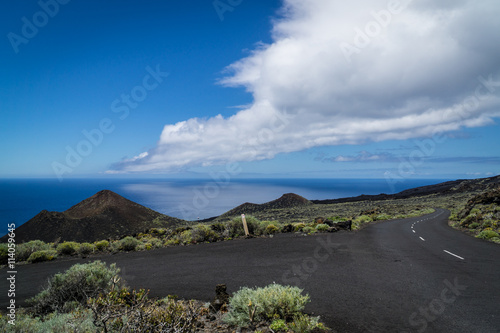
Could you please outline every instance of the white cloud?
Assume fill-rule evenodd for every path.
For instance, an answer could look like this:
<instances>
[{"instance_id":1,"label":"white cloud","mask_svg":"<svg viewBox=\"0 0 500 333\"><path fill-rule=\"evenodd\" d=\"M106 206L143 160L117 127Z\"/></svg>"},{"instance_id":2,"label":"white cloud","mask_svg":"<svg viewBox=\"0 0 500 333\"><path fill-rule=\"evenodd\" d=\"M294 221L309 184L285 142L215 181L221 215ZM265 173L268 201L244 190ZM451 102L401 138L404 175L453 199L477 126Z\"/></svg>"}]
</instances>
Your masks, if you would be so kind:
<instances>
[{"instance_id":1,"label":"white cloud","mask_svg":"<svg viewBox=\"0 0 500 333\"><path fill-rule=\"evenodd\" d=\"M228 118L220 116L207 119L195 118L164 127L157 147L135 158L116 164L113 169L125 172L166 172L198 165L222 164L234 161L249 161L273 158L276 154L304 150L315 146L353 144L364 142L422 137L466 127L482 126L492 122L492 118L500 116L500 6L497 1L408 1L395 10L385 1L284 0L281 18L274 21L272 45L258 45L251 55L228 66L229 75L220 82L225 86L244 87L254 95L254 104ZM354 47L356 52L346 55L345 44Z\"/></svg>"}]
</instances>

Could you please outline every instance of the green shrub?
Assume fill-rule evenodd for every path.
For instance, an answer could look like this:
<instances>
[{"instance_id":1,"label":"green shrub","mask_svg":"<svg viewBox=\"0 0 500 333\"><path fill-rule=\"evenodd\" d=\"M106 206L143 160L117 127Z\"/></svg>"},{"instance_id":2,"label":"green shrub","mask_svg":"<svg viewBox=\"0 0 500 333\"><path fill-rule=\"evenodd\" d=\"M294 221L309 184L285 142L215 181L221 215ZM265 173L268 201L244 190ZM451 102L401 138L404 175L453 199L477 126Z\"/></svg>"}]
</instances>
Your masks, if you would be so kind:
<instances>
[{"instance_id":1,"label":"green shrub","mask_svg":"<svg viewBox=\"0 0 500 333\"><path fill-rule=\"evenodd\" d=\"M324 328L322 327L324 326L319 323L319 317L311 317L307 315L303 314L299 314L294 317L293 322L289 323L289 328L295 333L307 333L311 332L316 328Z\"/></svg>"},{"instance_id":2,"label":"green shrub","mask_svg":"<svg viewBox=\"0 0 500 333\"><path fill-rule=\"evenodd\" d=\"M201 242L216 242L219 238L219 236L210 226L206 225L200 224L195 226L194 226L191 233L193 241L198 243Z\"/></svg>"},{"instance_id":3,"label":"green shrub","mask_svg":"<svg viewBox=\"0 0 500 333\"><path fill-rule=\"evenodd\" d=\"M276 319L278 320L274 320L269 327L273 332L284 332L288 331L288 328L286 324L285 320L281 319Z\"/></svg>"},{"instance_id":4,"label":"green shrub","mask_svg":"<svg viewBox=\"0 0 500 333\"><path fill-rule=\"evenodd\" d=\"M229 303L229 312L225 315L224 320L231 325L241 327L245 327L254 322L265 321L275 319L281 319L286 320L300 313L309 301L309 295L302 295L303 290L297 287L288 286L284 286L277 284L272 284L262 288L251 288L243 287L230 298Z\"/></svg>"},{"instance_id":5,"label":"green shrub","mask_svg":"<svg viewBox=\"0 0 500 333\"><path fill-rule=\"evenodd\" d=\"M35 263L53 260L53 259L57 257L57 252L54 250L43 250L41 251L37 251L32 253L27 260L30 263Z\"/></svg>"},{"instance_id":6,"label":"green shrub","mask_svg":"<svg viewBox=\"0 0 500 333\"><path fill-rule=\"evenodd\" d=\"M317 230L314 228L309 226L305 226L307 227L302 228L302 232L307 233L305 234L310 234L315 232Z\"/></svg>"},{"instance_id":7,"label":"green shrub","mask_svg":"<svg viewBox=\"0 0 500 333\"><path fill-rule=\"evenodd\" d=\"M316 230L320 232L326 232L328 230L329 226L326 224L319 224L316 226Z\"/></svg>"},{"instance_id":8,"label":"green shrub","mask_svg":"<svg viewBox=\"0 0 500 333\"><path fill-rule=\"evenodd\" d=\"M119 250L128 251L135 251L136 247L140 244L140 241L135 238L131 236L128 236L119 241Z\"/></svg>"},{"instance_id":9,"label":"green shrub","mask_svg":"<svg viewBox=\"0 0 500 333\"><path fill-rule=\"evenodd\" d=\"M93 252L94 250L94 245L89 243L81 243L78 249L78 253L81 255L87 255Z\"/></svg>"},{"instance_id":10,"label":"green shrub","mask_svg":"<svg viewBox=\"0 0 500 333\"><path fill-rule=\"evenodd\" d=\"M97 251L104 251L108 249L110 244L107 240L100 240L102 241L98 241L94 242L94 245Z\"/></svg>"},{"instance_id":11,"label":"green shrub","mask_svg":"<svg viewBox=\"0 0 500 333\"><path fill-rule=\"evenodd\" d=\"M306 225L303 223L297 223L293 224L294 226L294 230L295 232L302 231L302 230Z\"/></svg>"},{"instance_id":12,"label":"green shrub","mask_svg":"<svg viewBox=\"0 0 500 333\"><path fill-rule=\"evenodd\" d=\"M267 225L264 232L265 234L270 235L275 234L280 232L280 228L274 224L270 224L268 225Z\"/></svg>"},{"instance_id":13,"label":"green shrub","mask_svg":"<svg viewBox=\"0 0 500 333\"><path fill-rule=\"evenodd\" d=\"M241 217L237 217L228 223L227 228L229 232L229 237L233 237L244 236L245 233ZM247 215L245 218L247 223L248 230L250 234L255 235L261 223L261 221L251 215Z\"/></svg>"},{"instance_id":14,"label":"green shrub","mask_svg":"<svg viewBox=\"0 0 500 333\"><path fill-rule=\"evenodd\" d=\"M88 297L95 297L102 293L108 292L120 282L118 276L119 270L114 263L108 267L105 263L99 261L85 264L77 264L71 267L65 272L54 275L49 281L48 287L27 302L33 305L33 311L35 315L43 315L57 311L64 312L67 308L66 303L71 302L76 302L85 306Z\"/></svg>"},{"instance_id":15,"label":"green shrub","mask_svg":"<svg viewBox=\"0 0 500 333\"><path fill-rule=\"evenodd\" d=\"M179 245L180 243L180 239L176 238L172 238L174 239L169 239L164 242L164 246L172 246Z\"/></svg>"},{"instance_id":16,"label":"green shrub","mask_svg":"<svg viewBox=\"0 0 500 333\"><path fill-rule=\"evenodd\" d=\"M384 220L388 220L392 218L390 215L383 213L385 214L380 214L375 217L374 220L377 221Z\"/></svg>"},{"instance_id":17,"label":"green shrub","mask_svg":"<svg viewBox=\"0 0 500 333\"><path fill-rule=\"evenodd\" d=\"M487 240L495 237L499 237L499 234L494 231L490 230L482 230L476 237L478 238L485 239Z\"/></svg>"},{"instance_id":18,"label":"green shrub","mask_svg":"<svg viewBox=\"0 0 500 333\"><path fill-rule=\"evenodd\" d=\"M162 236L166 234L167 230L163 228L151 228L149 231L149 232L152 236L156 236L157 237Z\"/></svg>"},{"instance_id":19,"label":"green shrub","mask_svg":"<svg viewBox=\"0 0 500 333\"><path fill-rule=\"evenodd\" d=\"M221 234L222 233L225 231L226 227L224 224L220 223L215 223L211 225L210 224L210 228L217 233Z\"/></svg>"},{"instance_id":20,"label":"green shrub","mask_svg":"<svg viewBox=\"0 0 500 333\"><path fill-rule=\"evenodd\" d=\"M358 217L354 220L354 221L358 223L366 223L371 222L373 221L371 217L367 215L362 215Z\"/></svg>"},{"instance_id":21,"label":"green shrub","mask_svg":"<svg viewBox=\"0 0 500 333\"><path fill-rule=\"evenodd\" d=\"M181 243L186 245L189 244L193 243L193 236L191 228L190 230L186 230L180 233L180 235L178 236Z\"/></svg>"},{"instance_id":22,"label":"green shrub","mask_svg":"<svg viewBox=\"0 0 500 333\"><path fill-rule=\"evenodd\" d=\"M472 223L469 225L470 230L471 229L474 229L480 226L480 224L476 222Z\"/></svg>"},{"instance_id":23,"label":"green shrub","mask_svg":"<svg viewBox=\"0 0 500 333\"><path fill-rule=\"evenodd\" d=\"M32 253L39 251L44 251L52 249L51 245L39 240L35 240L20 244L16 244L16 261L25 261L29 258Z\"/></svg>"},{"instance_id":24,"label":"green shrub","mask_svg":"<svg viewBox=\"0 0 500 333\"><path fill-rule=\"evenodd\" d=\"M0 246L0 265L4 265L8 263L8 253L9 255L8 248L9 250L8 245L7 243L1 243ZM14 250L12 251L15 251L15 247Z\"/></svg>"},{"instance_id":25,"label":"green shrub","mask_svg":"<svg viewBox=\"0 0 500 333\"><path fill-rule=\"evenodd\" d=\"M56 247L58 254L65 255L71 255L77 252L80 246L78 243L74 242L64 242L60 244Z\"/></svg>"},{"instance_id":26,"label":"green shrub","mask_svg":"<svg viewBox=\"0 0 500 333\"><path fill-rule=\"evenodd\" d=\"M38 317L33 317L27 314L17 312L16 315L15 326L8 323L8 318L4 316L0 316L0 332L7 332L23 333L30 332L36 333L55 332L96 332L97 329L93 323L93 319L89 310L79 310L78 312L65 314L55 313L46 316L42 319Z\"/></svg>"},{"instance_id":27,"label":"green shrub","mask_svg":"<svg viewBox=\"0 0 500 333\"><path fill-rule=\"evenodd\" d=\"M194 332L199 314L199 309L193 301L178 301L171 298L167 298L159 301L155 301L148 298L145 290L131 291L127 288L120 288L101 295L99 297L89 299L88 303L93 313L94 321L95 325L105 332Z\"/></svg>"}]
</instances>

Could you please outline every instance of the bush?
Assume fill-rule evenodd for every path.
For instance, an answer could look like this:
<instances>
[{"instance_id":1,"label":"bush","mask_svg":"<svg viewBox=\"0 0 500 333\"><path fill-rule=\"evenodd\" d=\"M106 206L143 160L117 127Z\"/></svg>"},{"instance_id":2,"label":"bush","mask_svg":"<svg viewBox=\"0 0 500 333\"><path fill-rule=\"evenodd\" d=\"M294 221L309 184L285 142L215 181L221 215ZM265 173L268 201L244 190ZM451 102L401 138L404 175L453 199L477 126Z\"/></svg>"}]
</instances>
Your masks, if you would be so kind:
<instances>
[{"instance_id":1,"label":"bush","mask_svg":"<svg viewBox=\"0 0 500 333\"><path fill-rule=\"evenodd\" d=\"M470 229L474 229L480 226L480 224L476 222L472 223L468 226Z\"/></svg>"},{"instance_id":2,"label":"bush","mask_svg":"<svg viewBox=\"0 0 500 333\"><path fill-rule=\"evenodd\" d=\"M373 221L371 217L367 215L362 215L358 217L355 220L355 222L360 223L366 223L371 222Z\"/></svg>"},{"instance_id":3,"label":"bush","mask_svg":"<svg viewBox=\"0 0 500 333\"><path fill-rule=\"evenodd\" d=\"M140 241L135 238L131 236L128 236L120 240L118 249L125 251L135 251L136 247L140 244Z\"/></svg>"},{"instance_id":4,"label":"bush","mask_svg":"<svg viewBox=\"0 0 500 333\"><path fill-rule=\"evenodd\" d=\"M34 318L24 313L16 313L15 326L8 323L8 317L4 316L0 316L0 332L17 332L21 333L30 332L35 332L39 333L46 332L95 332L97 331L92 318L91 312L87 310L83 310L76 313L61 314L56 313L46 316L42 319L38 317Z\"/></svg>"},{"instance_id":5,"label":"bush","mask_svg":"<svg viewBox=\"0 0 500 333\"><path fill-rule=\"evenodd\" d=\"M149 299L145 290L130 291L126 288L122 288L117 290L113 290L96 298L91 298L88 303L92 311L95 325L107 332L194 332L199 314L199 310L192 301L185 302L172 299L165 299L155 302Z\"/></svg>"},{"instance_id":6,"label":"bush","mask_svg":"<svg viewBox=\"0 0 500 333\"><path fill-rule=\"evenodd\" d=\"M384 220L388 220L392 218L390 215L386 214L381 214L377 215L374 219L376 221Z\"/></svg>"},{"instance_id":7,"label":"bush","mask_svg":"<svg viewBox=\"0 0 500 333\"><path fill-rule=\"evenodd\" d=\"M319 317L310 317L304 314L300 314L296 316L295 317L293 321L293 322L289 324L289 328L295 333L308 333L312 331L316 328L324 328L322 327L324 326L319 323Z\"/></svg>"},{"instance_id":8,"label":"bush","mask_svg":"<svg viewBox=\"0 0 500 333\"><path fill-rule=\"evenodd\" d=\"M107 293L120 282L118 276L119 270L114 263L108 267L105 263L98 261L94 262L85 264L77 264L71 267L65 272L54 275L49 281L48 287L27 302L33 304L33 311L35 315L44 315L55 311L64 312L68 308L64 306L69 302L76 302L82 305L86 305L88 297L96 297L101 293Z\"/></svg>"},{"instance_id":9,"label":"bush","mask_svg":"<svg viewBox=\"0 0 500 333\"><path fill-rule=\"evenodd\" d=\"M211 229L217 233L223 234L222 233L225 231L226 227L224 224L220 223L215 223L211 225L210 224Z\"/></svg>"},{"instance_id":10,"label":"bush","mask_svg":"<svg viewBox=\"0 0 500 333\"><path fill-rule=\"evenodd\" d=\"M41 251L37 251L32 253L27 260L30 263L35 263L53 260L53 259L57 257L57 252L54 250L43 250Z\"/></svg>"},{"instance_id":11,"label":"bush","mask_svg":"<svg viewBox=\"0 0 500 333\"><path fill-rule=\"evenodd\" d=\"M186 245L189 244L193 243L193 239L192 230L190 229L191 230L186 230L180 233L180 234L178 237L181 243Z\"/></svg>"},{"instance_id":12,"label":"bush","mask_svg":"<svg viewBox=\"0 0 500 333\"><path fill-rule=\"evenodd\" d=\"M273 332L284 332L288 331L288 328L285 321L282 319L276 319L278 320L274 320L269 327Z\"/></svg>"},{"instance_id":13,"label":"bush","mask_svg":"<svg viewBox=\"0 0 500 333\"><path fill-rule=\"evenodd\" d=\"M326 224L319 224L316 226L316 230L320 232L326 232L328 230L329 226Z\"/></svg>"},{"instance_id":14,"label":"bush","mask_svg":"<svg viewBox=\"0 0 500 333\"><path fill-rule=\"evenodd\" d=\"M35 240L16 245L16 261L25 261L29 258L31 254L38 251L42 251L51 250L52 248L51 244L48 244L42 241L38 240Z\"/></svg>"},{"instance_id":15,"label":"bush","mask_svg":"<svg viewBox=\"0 0 500 333\"><path fill-rule=\"evenodd\" d=\"M64 242L60 244L56 247L58 254L65 255L70 255L74 254L78 250L80 246L78 243L74 242Z\"/></svg>"},{"instance_id":16,"label":"bush","mask_svg":"<svg viewBox=\"0 0 500 333\"><path fill-rule=\"evenodd\" d=\"M270 224L266 226L264 233L268 235L275 234L279 232L280 230L281 229L277 226L273 224Z\"/></svg>"},{"instance_id":17,"label":"bush","mask_svg":"<svg viewBox=\"0 0 500 333\"><path fill-rule=\"evenodd\" d=\"M241 217L237 217L228 223L229 237L234 237L243 236L246 234L245 233ZM248 215L246 218L247 225L249 233L255 235L261 223L261 221L256 218L252 216Z\"/></svg>"},{"instance_id":18,"label":"bush","mask_svg":"<svg viewBox=\"0 0 500 333\"><path fill-rule=\"evenodd\" d=\"M8 263L8 253L9 255L8 248L9 250L8 245L7 243L1 243L0 246L0 265L3 265ZM15 252L15 247L14 250Z\"/></svg>"},{"instance_id":19,"label":"bush","mask_svg":"<svg viewBox=\"0 0 500 333\"><path fill-rule=\"evenodd\" d=\"M151 228L149 231L149 232L152 236L156 236L156 237L160 236L160 237L166 234L167 230L163 228Z\"/></svg>"},{"instance_id":20,"label":"bush","mask_svg":"<svg viewBox=\"0 0 500 333\"><path fill-rule=\"evenodd\" d=\"M306 225L303 223L295 223L294 226L294 230L295 232L302 231L302 230Z\"/></svg>"},{"instance_id":21,"label":"bush","mask_svg":"<svg viewBox=\"0 0 500 333\"><path fill-rule=\"evenodd\" d=\"M227 323L240 327L245 327L254 322L265 321L275 319L281 319L285 320L290 319L301 312L309 301L309 295L302 295L303 290L297 287L285 286L277 284L273 284L262 288L257 288L253 289L245 287L242 288L231 297L229 303L229 311L224 318Z\"/></svg>"},{"instance_id":22,"label":"bush","mask_svg":"<svg viewBox=\"0 0 500 333\"><path fill-rule=\"evenodd\" d=\"M314 228L309 226L305 226L307 227L302 228L302 232L307 233L305 234L310 234L315 232L317 230Z\"/></svg>"},{"instance_id":23,"label":"bush","mask_svg":"<svg viewBox=\"0 0 500 333\"><path fill-rule=\"evenodd\" d=\"M481 239L485 239L487 240L495 237L499 237L499 234L494 231L490 230L484 230L480 232L476 237Z\"/></svg>"},{"instance_id":24,"label":"bush","mask_svg":"<svg viewBox=\"0 0 500 333\"><path fill-rule=\"evenodd\" d=\"M104 251L107 250L110 244L109 243L107 240L100 240L102 241L98 241L94 242L94 243L96 250L100 251Z\"/></svg>"},{"instance_id":25,"label":"bush","mask_svg":"<svg viewBox=\"0 0 500 333\"><path fill-rule=\"evenodd\" d=\"M87 255L93 252L94 250L94 245L89 243L81 243L78 249L78 253L81 255Z\"/></svg>"},{"instance_id":26,"label":"bush","mask_svg":"<svg viewBox=\"0 0 500 333\"><path fill-rule=\"evenodd\" d=\"M210 226L206 225L201 224L194 226L192 230L192 237L194 242L216 242L219 238L219 236Z\"/></svg>"}]
</instances>

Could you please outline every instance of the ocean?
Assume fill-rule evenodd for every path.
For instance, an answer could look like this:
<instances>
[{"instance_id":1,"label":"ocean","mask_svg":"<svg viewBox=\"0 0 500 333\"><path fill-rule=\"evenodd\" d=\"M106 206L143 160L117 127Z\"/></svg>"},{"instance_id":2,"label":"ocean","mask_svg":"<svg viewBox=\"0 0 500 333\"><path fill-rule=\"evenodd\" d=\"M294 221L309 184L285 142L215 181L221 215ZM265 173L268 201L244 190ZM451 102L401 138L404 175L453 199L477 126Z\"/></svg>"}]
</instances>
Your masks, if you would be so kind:
<instances>
[{"instance_id":1,"label":"ocean","mask_svg":"<svg viewBox=\"0 0 500 333\"><path fill-rule=\"evenodd\" d=\"M66 179L62 182L52 179L0 179L0 235L7 233L7 224L13 222L19 226L33 217L42 210L55 211L63 211L103 189L114 191L128 199L167 215L189 220L203 219L219 215L245 202L262 203L276 199L286 193L295 193L311 200L320 199L331 199L356 196L363 194L395 193L406 189L448 181L444 179L407 179L391 186L383 179L233 179L229 180L171 179Z\"/></svg>"}]
</instances>

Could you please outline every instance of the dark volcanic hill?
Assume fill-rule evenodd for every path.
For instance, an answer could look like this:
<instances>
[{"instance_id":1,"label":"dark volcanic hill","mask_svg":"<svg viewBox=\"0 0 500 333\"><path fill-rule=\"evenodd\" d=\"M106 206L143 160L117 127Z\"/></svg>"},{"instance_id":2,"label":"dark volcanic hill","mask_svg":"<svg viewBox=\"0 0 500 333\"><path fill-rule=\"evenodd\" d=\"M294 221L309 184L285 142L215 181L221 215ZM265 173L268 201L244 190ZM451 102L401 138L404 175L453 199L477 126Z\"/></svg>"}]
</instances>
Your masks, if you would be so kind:
<instances>
[{"instance_id":1,"label":"dark volcanic hill","mask_svg":"<svg viewBox=\"0 0 500 333\"><path fill-rule=\"evenodd\" d=\"M409 189L395 194L362 195L355 197L344 198L325 200L312 200L313 203L318 204L326 204L341 203L363 201L376 201L381 200L404 199L428 195L445 195L470 192L492 188L500 184L500 176L496 176L494 177L465 180L464 179L452 181Z\"/></svg>"},{"instance_id":2,"label":"dark volcanic hill","mask_svg":"<svg viewBox=\"0 0 500 333\"><path fill-rule=\"evenodd\" d=\"M77 204L63 212L51 212L44 210L16 229L16 242L23 242L37 239L45 242L64 241L91 242L104 239L117 238L127 235L137 234L153 227L166 227L186 221L167 216L131 201L109 190L103 190Z\"/></svg>"},{"instance_id":3,"label":"dark volcanic hill","mask_svg":"<svg viewBox=\"0 0 500 333\"><path fill-rule=\"evenodd\" d=\"M272 209L283 209L313 204L309 200L299 195L292 193L287 193L277 199L263 204L245 203L221 215L221 217L227 217L239 215L244 214L254 214L254 213Z\"/></svg>"}]
</instances>

